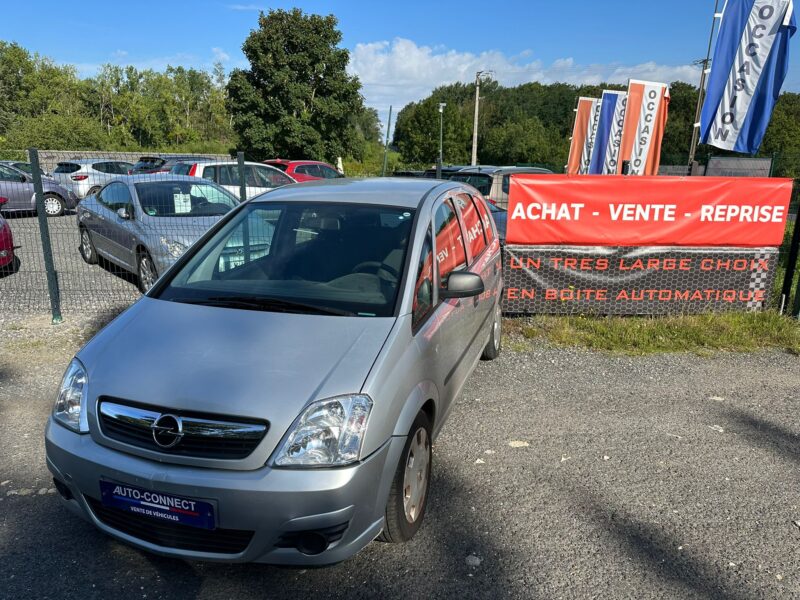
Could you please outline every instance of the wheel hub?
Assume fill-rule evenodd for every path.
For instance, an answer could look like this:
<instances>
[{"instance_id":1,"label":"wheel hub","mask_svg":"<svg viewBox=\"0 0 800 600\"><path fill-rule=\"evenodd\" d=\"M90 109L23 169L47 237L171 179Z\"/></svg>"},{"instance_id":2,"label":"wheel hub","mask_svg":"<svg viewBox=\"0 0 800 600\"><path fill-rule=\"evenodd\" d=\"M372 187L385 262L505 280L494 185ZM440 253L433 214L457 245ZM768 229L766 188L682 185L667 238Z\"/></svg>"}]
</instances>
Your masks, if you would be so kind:
<instances>
[{"instance_id":1,"label":"wheel hub","mask_svg":"<svg viewBox=\"0 0 800 600\"><path fill-rule=\"evenodd\" d=\"M403 500L405 517L409 523L413 523L419 518L426 496L431 449L427 431L423 428L419 428L414 434L410 446L404 475L403 488Z\"/></svg>"}]
</instances>

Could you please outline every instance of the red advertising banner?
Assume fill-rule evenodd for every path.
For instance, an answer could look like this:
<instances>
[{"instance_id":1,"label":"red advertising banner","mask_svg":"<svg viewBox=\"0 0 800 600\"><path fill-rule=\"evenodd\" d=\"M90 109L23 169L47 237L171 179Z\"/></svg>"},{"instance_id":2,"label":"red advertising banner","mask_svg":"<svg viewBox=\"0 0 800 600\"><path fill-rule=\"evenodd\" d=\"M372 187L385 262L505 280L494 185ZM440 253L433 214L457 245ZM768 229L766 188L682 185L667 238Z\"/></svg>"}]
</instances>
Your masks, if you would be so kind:
<instances>
[{"instance_id":1,"label":"red advertising banner","mask_svg":"<svg viewBox=\"0 0 800 600\"><path fill-rule=\"evenodd\" d=\"M508 209L507 244L531 245L654 246L719 246L760 247L779 246L783 239L793 183L792 179L766 178L677 177L651 176L631 177L623 176L513 175L511 179Z\"/></svg>"}]
</instances>

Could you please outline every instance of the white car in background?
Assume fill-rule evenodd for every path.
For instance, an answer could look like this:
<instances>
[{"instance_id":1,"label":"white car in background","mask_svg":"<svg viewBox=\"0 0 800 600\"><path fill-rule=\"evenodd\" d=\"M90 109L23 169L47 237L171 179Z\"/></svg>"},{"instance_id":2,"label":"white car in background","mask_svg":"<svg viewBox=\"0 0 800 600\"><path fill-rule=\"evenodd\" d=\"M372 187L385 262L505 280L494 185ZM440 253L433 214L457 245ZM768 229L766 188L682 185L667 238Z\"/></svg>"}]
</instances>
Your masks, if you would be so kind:
<instances>
[{"instance_id":1,"label":"white car in background","mask_svg":"<svg viewBox=\"0 0 800 600\"><path fill-rule=\"evenodd\" d=\"M237 161L223 161L203 160L197 162L183 161L176 164L171 170L172 174L200 177L211 180L238 197L240 196L240 189L239 166ZM245 174L246 196L244 200L285 185L296 183L296 180L279 169L259 163L251 162L244 162Z\"/></svg>"}]
</instances>

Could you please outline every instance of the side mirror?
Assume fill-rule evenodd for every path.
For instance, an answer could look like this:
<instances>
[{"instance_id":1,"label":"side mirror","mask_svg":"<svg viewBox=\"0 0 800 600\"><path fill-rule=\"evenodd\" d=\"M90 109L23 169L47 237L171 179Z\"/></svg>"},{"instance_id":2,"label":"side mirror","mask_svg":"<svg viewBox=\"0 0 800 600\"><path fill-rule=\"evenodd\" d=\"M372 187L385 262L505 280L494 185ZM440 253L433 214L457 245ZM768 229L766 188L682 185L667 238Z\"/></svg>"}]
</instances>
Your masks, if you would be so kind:
<instances>
[{"instance_id":1,"label":"side mirror","mask_svg":"<svg viewBox=\"0 0 800 600\"><path fill-rule=\"evenodd\" d=\"M28 179L26 175L22 174L20 174L19 177L20 182L25 183L29 182L28 181Z\"/></svg>"},{"instance_id":2,"label":"side mirror","mask_svg":"<svg viewBox=\"0 0 800 600\"><path fill-rule=\"evenodd\" d=\"M484 284L480 276L473 273L456 271L449 275L445 286L439 290L439 297L444 299L455 298L464 298L477 296L483 293L485 289Z\"/></svg>"},{"instance_id":3,"label":"side mirror","mask_svg":"<svg viewBox=\"0 0 800 600\"><path fill-rule=\"evenodd\" d=\"M128 207L123 207L121 208L120 208L116 211L118 216L123 219L128 220L132 219L132 215Z\"/></svg>"}]
</instances>

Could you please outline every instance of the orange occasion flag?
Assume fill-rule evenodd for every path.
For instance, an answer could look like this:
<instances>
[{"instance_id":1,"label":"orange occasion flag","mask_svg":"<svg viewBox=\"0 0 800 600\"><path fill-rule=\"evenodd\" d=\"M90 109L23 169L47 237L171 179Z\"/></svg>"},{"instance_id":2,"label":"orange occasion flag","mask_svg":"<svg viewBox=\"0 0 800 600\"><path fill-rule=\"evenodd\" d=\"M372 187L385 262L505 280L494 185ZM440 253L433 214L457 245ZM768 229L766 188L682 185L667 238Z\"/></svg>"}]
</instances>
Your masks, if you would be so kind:
<instances>
[{"instance_id":1,"label":"orange occasion flag","mask_svg":"<svg viewBox=\"0 0 800 600\"><path fill-rule=\"evenodd\" d=\"M618 172L622 173L622 161L630 161L630 175L657 175L660 164L661 147L667 122L670 96L668 84L631 80L629 86L627 108L620 149Z\"/></svg>"},{"instance_id":2,"label":"orange occasion flag","mask_svg":"<svg viewBox=\"0 0 800 600\"><path fill-rule=\"evenodd\" d=\"M595 121L599 100L591 98L581 97L578 102L567 167L567 174L584 174L588 171L591 155L593 140L593 130L596 125Z\"/></svg>"}]
</instances>

